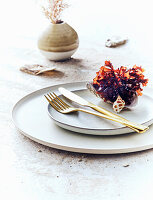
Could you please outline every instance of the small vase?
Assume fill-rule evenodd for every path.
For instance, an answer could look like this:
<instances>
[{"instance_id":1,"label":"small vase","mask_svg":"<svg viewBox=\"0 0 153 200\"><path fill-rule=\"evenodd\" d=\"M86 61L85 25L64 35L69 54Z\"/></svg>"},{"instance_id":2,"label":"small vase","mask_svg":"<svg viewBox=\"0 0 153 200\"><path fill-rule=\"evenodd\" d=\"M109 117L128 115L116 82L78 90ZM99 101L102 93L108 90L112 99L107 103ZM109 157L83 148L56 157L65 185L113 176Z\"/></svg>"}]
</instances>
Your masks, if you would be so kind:
<instances>
[{"instance_id":1,"label":"small vase","mask_svg":"<svg viewBox=\"0 0 153 200\"><path fill-rule=\"evenodd\" d=\"M47 59L55 61L65 60L70 58L75 52L77 49L79 45L79 42L78 35L74 29L71 26L64 22L57 24L50 24L47 28L41 35L38 40L38 47L41 52Z\"/></svg>"}]
</instances>

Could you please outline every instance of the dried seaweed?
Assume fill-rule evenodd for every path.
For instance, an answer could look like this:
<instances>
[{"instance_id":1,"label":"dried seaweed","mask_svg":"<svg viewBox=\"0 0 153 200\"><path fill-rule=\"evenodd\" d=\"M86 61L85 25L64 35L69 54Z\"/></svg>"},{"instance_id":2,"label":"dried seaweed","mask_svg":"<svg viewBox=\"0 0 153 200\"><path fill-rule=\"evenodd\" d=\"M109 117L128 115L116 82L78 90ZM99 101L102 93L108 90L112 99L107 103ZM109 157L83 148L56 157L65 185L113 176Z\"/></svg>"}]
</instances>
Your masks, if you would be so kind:
<instances>
[{"instance_id":1,"label":"dried seaweed","mask_svg":"<svg viewBox=\"0 0 153 200\"><path fill-rule=\"evenodd\" d=\"M101 67L96 76L93 80L93 86L95 89L97 94L103 99L108 102L109 101L113 103L115 102L119 94L123 101L124 99L126 105L130 105L136 100L137 96L141 96L143 91L142 86L146 86L148 82L148 79L145 79L143 74L144 70L143 68L135 65L131 68L129 69L126 67L121 66L120 68L116 69L115 69L110 61L105 61L105 65Z\"/></svg>"}]
</instances>

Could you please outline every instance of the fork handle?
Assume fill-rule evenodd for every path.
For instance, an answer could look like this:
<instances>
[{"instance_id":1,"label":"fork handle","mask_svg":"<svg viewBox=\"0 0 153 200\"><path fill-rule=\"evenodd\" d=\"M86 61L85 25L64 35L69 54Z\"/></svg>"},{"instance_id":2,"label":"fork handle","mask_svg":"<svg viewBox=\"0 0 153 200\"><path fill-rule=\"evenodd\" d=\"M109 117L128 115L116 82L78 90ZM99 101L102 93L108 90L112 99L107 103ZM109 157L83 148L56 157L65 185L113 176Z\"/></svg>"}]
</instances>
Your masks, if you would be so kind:
<instances>
[{"instance_id":1,"label":"fork handle","mask_svg":"<svg viewBox=\"0 0 153 200\"><path fill-rule=\"evenodd\" d=\"M89 107L90 107L95 110L106 115L114 118L117 119L121 120L121 121L130 126L134 127L143 131L143 130L148 129L148 127L140 124L137 124L128 120L117 115L102 108L91 103L90 102Z\"/></svg>"},{"instance_id":2,"label":"fork handle","mask_svg":"<svg viewBox=\"0 0 153 200\"><path fill-rule=\"evenodd\" d=\"M138 128L140 127L136 128L138 127L133 127L133 126L129 124L124 121L122 121L122 120L117 118L111 117L110 116L95 112L87 110L80 108L78 108L77 111L79 111L94 115L100 117L110 120L120 123L130 128L139 133L145 132L148 128L149 127L146 127L142 130Z\"/></svg>"}]
</instances>

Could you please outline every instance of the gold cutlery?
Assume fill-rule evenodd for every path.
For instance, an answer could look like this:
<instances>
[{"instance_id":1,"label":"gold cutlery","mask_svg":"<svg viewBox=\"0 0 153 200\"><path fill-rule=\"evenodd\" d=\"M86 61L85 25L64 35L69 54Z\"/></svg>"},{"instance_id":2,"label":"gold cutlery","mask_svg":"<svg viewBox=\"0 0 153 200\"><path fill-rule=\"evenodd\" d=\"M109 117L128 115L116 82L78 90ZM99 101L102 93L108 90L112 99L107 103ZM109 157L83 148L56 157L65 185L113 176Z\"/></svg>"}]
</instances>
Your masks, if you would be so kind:
<instances>
[{"instance_id":1,"label":"gold cutlery","mask_svg":"<svg viewBox=\"0 0 153 200\"><path fill-rule=\"evenodd\" d=\"M59 90L61 94L62 94L67 98L83 106L89 107L101 113L111 117L117 119L121 120L125 124L135 128L142 131L143 132L149 129L149 127L139 124L132 122L124 118L119 116L119 115L113 113L99 106L95 105L92 103L87 101L81 97L66 89L62 87L61 87L57 90Z\"/></svg>"},{"instance_id":2,"label":"gold cutlery","mask_svg":"<svg viewBox=\"0 0 153 200\"><path fill-rule=\"evenodd\" d=\"M50 93L46 95L44 95L47 100L53 108L59 112L64 114L74 112L79 111L94 115L100 117L114 121L122 124L132 129L137 132L141 133L146 131L146 129L142 130L136 128L131 126L131 125L125 123L127 122L122 121L119 119L115 118L99 113L87 110L80 108L71 107L70 105L69 105L55 94L56 93Z\"/></svg>"}]
</instances>

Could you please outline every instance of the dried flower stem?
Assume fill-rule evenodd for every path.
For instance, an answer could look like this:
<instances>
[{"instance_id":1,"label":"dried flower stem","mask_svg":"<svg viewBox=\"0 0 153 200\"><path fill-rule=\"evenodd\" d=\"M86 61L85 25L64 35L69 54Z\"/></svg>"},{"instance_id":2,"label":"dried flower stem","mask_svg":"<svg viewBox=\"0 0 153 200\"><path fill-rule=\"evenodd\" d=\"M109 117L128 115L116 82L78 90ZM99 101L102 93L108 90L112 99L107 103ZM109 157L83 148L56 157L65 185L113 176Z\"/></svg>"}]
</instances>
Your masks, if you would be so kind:
<instances>
[{"instance_id":1,"label":"dried flower stem","mask_svg":"<svg viewBox=\"0 0 153 200\"><path fill-rule=\"evenodd\" d=\"M68 5L64 3L63 4L63 0L47 0L47 4L46 6L42 6L43 11L45 15L51 22L52 23L54 24L61 23L62 19L61 21L61 14L63 10L67 7L68 7Z\"/></svg>"}]
</instances>

